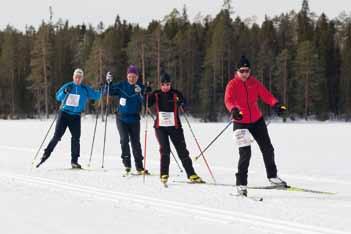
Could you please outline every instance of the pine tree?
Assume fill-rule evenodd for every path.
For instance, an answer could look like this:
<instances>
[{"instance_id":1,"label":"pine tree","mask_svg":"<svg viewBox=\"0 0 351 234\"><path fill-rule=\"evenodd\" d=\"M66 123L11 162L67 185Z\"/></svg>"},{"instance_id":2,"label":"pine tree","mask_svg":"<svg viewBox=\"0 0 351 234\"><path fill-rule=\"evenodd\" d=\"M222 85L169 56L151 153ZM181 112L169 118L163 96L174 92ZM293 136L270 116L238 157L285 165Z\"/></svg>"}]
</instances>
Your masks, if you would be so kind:
<instances>
[{"instance_id":1,"label":"pine tree","mask_svg":"<svg viewBox=\"0 0 351 234\"><path fill-rule=\"evenodd\" d=\"M313 37L313 22L311 18L310 17L310 11L309 7L308 0L303 0L302 7L300 11L297 16L297 38L299 43L305 41L309 40L312 41Z\"/></svg>"},{"instance_id":2,"label":"pine tree","mask_svg":"<svg viewBox=\"0 0 351 234\"><path fill-rule=\"evenodd\" d=\"M32 90L35 94L34 96L36 103L37 113L41 116L41 109L42 103L44 103L45 111L45 115L48 119L49 115L49 96L50 84L51 84L49 80L51 75L51 61L50 61L52 50L52 39L51 37L52 29L51 25L43 22L35 36L34 46L31 52L31 73L28 78L31 83L28 88Z\"/></svg>"},{"instance_id":3,"label":"pine tree","mask_svg":"<svg viewBox=\"0 0 351 234\"><path fill-rule=\"evenodd\" d=\"M320 104L321 99L320 92L320 87L323 86L323 79L321 79L321 68L318 56L313 45L310 41L306 41L299 44L297 52L296 61L296 77L297 81L296 98L300 103L303 108L297 108L297 111L303 115L306 120L310 114L315 114L320 113Z\"/></svg>"},{"instance_id":4,"label":"pine tree","mask_svg":"<svg viewBox=\"0 0 351 234\"><path fill-rule=\"evenodd\" d=\"M229 79L232 72L232 67L234 67L234 62L231 53L233 50L233 40L234 36L232 28L232 20L227 10L222 10L217 16L210 28L210 40L206 50L204 82L202 88L205 97L207 97L211 100L203 100L203 108L209 110L207 119L211 121L217 120L218 116L217 115L224 112L224 106L218 104L223 102L224 92L226 84Z\"/></svg>"},{"instance_id":5,"label":"pine tree","mask_svg":"<svg viewBox=\"0 0 351 234\"><path fill-rule=\"evenodd\" d=\"M344 47L342 52L341 71L341 80L340 84L341 98L340 104L341 106L341 111L346 114L347 119L351 119L351 23L348 23L345 28L344 37Z\"/></svg>"},{"instance_id":6,"label":"pine tree","mask_svg":"<svg viewBox=\"0 0 351 234\"><path fill-rule=\"evenodd\" d=\"M17 70L16 61L18 57L16 31L12 28L9 25L5 30L2 44L0 61L1 67L1 74L2 78L5 82L4 83L3 91L4 91L3 99L2 99L5 105L5 110L7 109L8 114L13 118L17 111L16 109L17 105L16 106L16 101L18 97L16 96L17 74Z\"/></svg>"},{"instance_id":7,"label":"pine tree","mask_svg":"<svg viewBox=\"0 0 351 234\"><path fill-rule=\"evenodd\" d=\"M146 65L145 60L146 62L145 51L146 47L145 38L145 34L144 30L143 30L138 27L136 27L132 33L131 39L128 44L127 51L127 55L129 64L133 64L137 65L137 67L141 68L141 76L145 85L146 77L145 78L146 72Z\"/></svg>"}]
</instances>

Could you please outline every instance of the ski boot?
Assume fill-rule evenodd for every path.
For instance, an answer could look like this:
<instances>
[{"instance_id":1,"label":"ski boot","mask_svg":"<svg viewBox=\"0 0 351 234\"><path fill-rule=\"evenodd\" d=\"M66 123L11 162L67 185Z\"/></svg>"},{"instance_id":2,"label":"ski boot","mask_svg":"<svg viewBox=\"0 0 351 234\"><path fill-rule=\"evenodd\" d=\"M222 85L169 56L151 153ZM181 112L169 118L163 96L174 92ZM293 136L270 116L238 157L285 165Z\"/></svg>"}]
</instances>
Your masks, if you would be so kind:
<instances>
[{"instance_id":1,"label":"ski boot","mask_svg":"<svg viewBox=\"0 0 351 234\"><path fill-rule=\"evenodd\" d=\"M126 175L130 174L131 170L131 167L125 167L125 174L128 174Z\"/></svg>"},{"instance_id":2,"label":"ski boot","mask_svg":"<svg viewBox=\"0 0 351 234\"><path fill-rule=\"evenodd\" d=\"M271 184L272 185L278 187L286 188L287 187L287 183L277 176L275 177L273 177L268 179Z\"/></svg>"},{"instance_id":3,"label":"ski boot","mask_svg":"<svg viewBox=\"0 0 351 234\"><path fill-rule=\"evenodd\" d=\"M247 197L247 186L243 185L238 185L236 186L237 190L237 195L239 196L243 196Z\"/></svg>"},{"instance_id":4,"label":"ski boot","mask_svg":"<svg viewBox=\"0 0 351 234\"><path fill-rule=\"evenodd\" d=\"M137 174L140 175L151 175L149 171L145 169L137 169Z\"/></svg>"},{"instance_id":5,"label":"ski boot","mask_svg":"<svg viewBox=\"0 0 351 234\"><path fill-rule=\"evenodd\" d=\"M191 175L189 178L190 182L193 183L204 183L206 182L202 180L201 177L197 176L199 175L193 174L195 175Z\"/></svg>"},{"instance_id":6,"label":"ski boot","mask_svg":"<svg viewBox=\"0 0 351 234\"><path fill-rule=\"evenodd\" d=\"M76 161L72 161L71 164L72 169L82 169L82 166Z\"/></svg>"},{"instance_id":7,"label":"ski boot","mask_svg":"<svg viewBox=\"0 0 351 234\"><path fill-rule=\"evenodd\" d=\"M166 184L168 181L169 176L167 175L161 175L160 179L161 181L161 183Z\"/></svg>"},{"instance_id":8,"label":"ski boot","mask_svg":"<svg viewBox=\"0 0 351 234\"><path fill-rule=\"evenodd\" d=\"M160 179L161 181L161 182L166 189L168 186L168 184L167 184L169 176L167 175L161 175Z\"/></svg>"}]
</instances>

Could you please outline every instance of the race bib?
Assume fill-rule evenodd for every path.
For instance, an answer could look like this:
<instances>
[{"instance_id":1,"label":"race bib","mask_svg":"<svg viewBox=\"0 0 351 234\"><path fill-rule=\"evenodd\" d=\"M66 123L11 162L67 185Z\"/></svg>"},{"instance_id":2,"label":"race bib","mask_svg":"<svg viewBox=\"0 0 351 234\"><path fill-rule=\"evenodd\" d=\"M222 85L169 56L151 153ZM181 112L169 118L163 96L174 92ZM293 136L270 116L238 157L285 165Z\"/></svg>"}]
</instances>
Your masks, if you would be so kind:
<instances>
[{"instance_id":1,"label":"race bib","mask_svg":"<svg viewBox=\"0 0 351 234\"><path fill-rule=\"evenodd\" d=\"M243 147L251 145L252 140L253 141L250 133L248 129L238 129L234 131L234 136L236 140L238 147Z\"/></svg>"},{"instance_id":2,"label":"race bib","mask_svg":"<svg viewBox=\"0 0 351 234\"><path fill-rule=\"evenodd\" d=\"M159 126L164 127L168 127L175 126L175 124L174 113L172 112L159 112L158 119L159 117Z\"/></svg>"},{"instance_id":3,"label":"race bib","mask_svg":"<svg viewBox=\"0 0 351 234\"><path fill-rule=\"evenodd\" d=\"M126 104L126 99L124 98L120 98L119 101L120 106L125 106Z\"/></svg>"},{"instance_id":4,"label":"race bib","mask_svg":"<svg viewBox=\"0 0 351 234\"><path fill-rule=\"evenodd\" d=\"M66 103L67 106L78 107L79 105L80 95L74 94L69 94L67 98Z\"/></svg>"}]
</instances>

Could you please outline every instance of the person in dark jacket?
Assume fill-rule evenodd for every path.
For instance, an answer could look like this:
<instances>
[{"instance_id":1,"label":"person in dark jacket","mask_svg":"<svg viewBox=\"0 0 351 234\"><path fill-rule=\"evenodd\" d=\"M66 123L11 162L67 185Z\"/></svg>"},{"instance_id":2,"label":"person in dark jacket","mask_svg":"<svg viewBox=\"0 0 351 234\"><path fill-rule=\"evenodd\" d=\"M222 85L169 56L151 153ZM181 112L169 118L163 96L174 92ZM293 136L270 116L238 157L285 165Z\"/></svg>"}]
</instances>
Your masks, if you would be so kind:
<instances>
[{"instance_id":1,"label":"person in dark jacket","mask_svg":"<svg viewBox=\"0 0 351 234\"><path fill-rule=\"evenodd\" d=\"M238 69L232 80L230 80L226 87L225 94L225 107L231 112L234 123L234 135L237 141L240 156L238 164L238 171L236 174L236 182L238 193L247 196L247 185L248 169L251 156L251 134L258 144L263 156L265 166L268 179L273 185L280 186L286 186L286 182L281 179L277 176L277 169L274 157L274 149L271 143L266 124L258 105L258 99L262 100L264 103L269 105L280 115L287 109L284 105L280 104L276 98L264 87L262 83L255 78L251 73L249 60L246 57L242 56L238 65Z\"/></svg>"},{"instance_id":2,"label":"person in dark jacket","mask_svg":"<svg viewBox=\"0 0 351 234\"><path fill-rule=\"evenodd\" d=\"M83 112L87 103L89 99L96 100L101 99L101 92L93 90L92 88L82 83L84 76L83 69L76 68L73 74L73 82L66 83L57 91L56 96L56 100L62 102L60 110L58 114L58 118L56 124L55 132L53 137L46 148L40 162L37 166L38 167L48 159L57 144L61 139L64 134L67 127L68 127L70 131L72 136L71 141L71 164L72 168L79 169L81 168L81 165L77 162L80 155L80 147L81 125L81 112Z\"/></svg>"},{"instance_id":3,"label":"person in dark jacket","mask_svg":"<svg viewBox=\"0 0 351 234\"><path fill-rule=\"evenodd\" d=\"M131 173L131 154L129 145L129 141L131 144L136 170L139 174L149 174L147 170L144 169L143 164L143 158L140 140L140 114L143 103L143 98L144 86L138 78L138 71L136 65L130 65L127 70L127 79L123 81L110 85L110 96L116 96L119 98L116 115L116 122L118 131L120 136L121 156L124 167L127 174Z\"/></svg>"},{"instance_id":4,"label":"person in dark jacket","mask_svg":"<svg viewBox=\"0 0 351 234\"><path fill-rule=\"evenodd\" d=\"M169 176L170 154L170 144L169 139L171 140L175 148L188 177L189 180L194 183L204 183L204 181L195 173L189 153L186 146L183 130L179 116L179 106L184 104L184 99L181 92L172 88L171 87L171 77L166 73L161 74L161 85L160 89L155 91L148 96L148 107L155 105L155 111L156 117L154 123L155 132L160 146L160 153L161 157L160 168L160 178L162 183L167 183Z\"/></svg>"}]
</instances>

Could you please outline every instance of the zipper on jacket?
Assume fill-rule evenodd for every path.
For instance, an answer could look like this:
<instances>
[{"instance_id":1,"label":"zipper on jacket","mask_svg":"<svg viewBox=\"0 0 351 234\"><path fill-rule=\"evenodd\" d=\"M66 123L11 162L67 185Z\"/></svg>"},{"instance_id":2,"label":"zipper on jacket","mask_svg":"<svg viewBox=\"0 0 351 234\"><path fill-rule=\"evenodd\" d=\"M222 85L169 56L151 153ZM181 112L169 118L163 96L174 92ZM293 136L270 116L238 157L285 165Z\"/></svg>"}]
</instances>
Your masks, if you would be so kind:
<instances>
[{"instance_id":1,"label":"zipper on jacket","mask_svg":"<svg viewBox=\"0 0 351 234\"><path fill-rule=\"evenodd\" d=\"M250 110L249 97L248 90L246 84L246 82L243 82L244 84L247 96L247 104L249 109L250 117L250 124L252 122L251 109Z\"/></svg>"}]
</instances>

